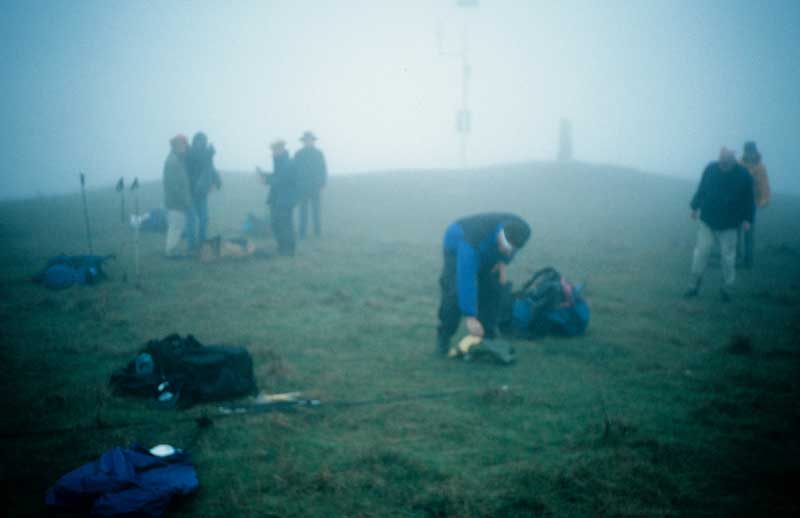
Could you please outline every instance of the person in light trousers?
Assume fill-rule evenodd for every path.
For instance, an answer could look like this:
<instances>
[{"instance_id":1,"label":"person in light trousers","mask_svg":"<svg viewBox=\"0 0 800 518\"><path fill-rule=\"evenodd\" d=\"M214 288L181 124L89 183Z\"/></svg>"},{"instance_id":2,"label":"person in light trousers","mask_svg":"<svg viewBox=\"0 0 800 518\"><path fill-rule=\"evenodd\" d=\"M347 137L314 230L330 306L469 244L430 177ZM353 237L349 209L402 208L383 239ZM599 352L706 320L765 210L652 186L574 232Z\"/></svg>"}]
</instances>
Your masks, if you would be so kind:
<instances>
[{"instance_id":1,"label":"person in light trousers","mask_svg":"<svg viewBox=\"0 0 800 518\"><path fill-rule=\"evenodd\" d=\"M191 208L190 184L185 164L185 158L188 148L188 141L184 135L177 135L170 140L171 150L165 162L163 171L164 203L167 214L167 231L165 247L165 253L167 257L176 257L180 255L178 248L186 225L186 214Z\"/></svg>"},{"instance_id":2,"label":"person in light trousers","mask_svg":"<svg viewBox=\"0 0 800 518\"><path fill-rule=\"evenodd\" d=\"M692 258L690 286L684 294L684 298L692 298L699 295L711 250L716 242L720 248L723 282L720 294L723 302L729 302L736 275L736 253L739 227L747 233L753 220L755 207L754 203L752 179L746 169L737 162L733 151L723 147L720 153L718 161L710 163L705 169L695 194L690 203L692 219L699 220L697 239Z\"/></svg>"}]
</instances>

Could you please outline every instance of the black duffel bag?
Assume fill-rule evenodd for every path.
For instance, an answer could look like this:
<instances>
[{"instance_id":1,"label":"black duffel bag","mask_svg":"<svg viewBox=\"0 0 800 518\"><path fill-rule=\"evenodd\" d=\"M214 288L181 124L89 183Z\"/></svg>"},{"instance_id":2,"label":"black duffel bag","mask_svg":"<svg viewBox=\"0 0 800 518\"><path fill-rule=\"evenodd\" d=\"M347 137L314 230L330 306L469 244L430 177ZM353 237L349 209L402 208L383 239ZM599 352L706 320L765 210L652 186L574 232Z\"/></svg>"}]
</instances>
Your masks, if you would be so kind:
<instances>
[{"instance_id":1,"label":"black duffel bag","mask_svg":"<svg viewBox=\"0 0 800 518\"><path fill-rule=\"evenodd\" d=\"M244 347L221 345L203 345L190 334L183 338L175 333L160 340L150 340L143 352L126 367L112 374L110 383L114 391L119 394L139 396L151 395L171 404L187 407L198 402L229 399L258 393L254 376L252 358ZM153 366L143 370L141 358L149 355Z\"/></svg>"}]
</instances>

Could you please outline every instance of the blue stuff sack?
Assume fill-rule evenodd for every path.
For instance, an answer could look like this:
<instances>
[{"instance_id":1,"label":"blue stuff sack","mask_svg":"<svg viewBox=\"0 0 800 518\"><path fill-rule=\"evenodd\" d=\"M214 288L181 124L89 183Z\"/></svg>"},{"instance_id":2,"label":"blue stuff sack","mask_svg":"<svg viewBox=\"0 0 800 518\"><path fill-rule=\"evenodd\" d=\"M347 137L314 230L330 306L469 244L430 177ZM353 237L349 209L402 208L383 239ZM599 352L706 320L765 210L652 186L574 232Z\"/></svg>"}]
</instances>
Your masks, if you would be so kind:
<instances>
[{"instance_id":1,"label":"blue stuff sack","mask_svg":"<svg viewBox=\"0 0 800 518\"><path fill-rule=\"evenodd\" d=\"M101 256L90 255L68 256L62 254L49 260L43 271L33 277L34 282L42 283L45 287L55 290L65 289L75 284L91 285L106 277L105 273L102 268L104 262L114 257L113 255Z\"/></svg>"},{"instance_id":2,"label":"blue stuff sack","mask_svg":"<svg viewBox=\"0 0 800 518\"><path fill-rule=\"evenodd\" d=\"M78 272L73 268L64 264L56 264L49 267L45 270L41 281L44 285L46 287L53 290L59 290L67 288L78 282Z\"/></svg>"}]
</instances>

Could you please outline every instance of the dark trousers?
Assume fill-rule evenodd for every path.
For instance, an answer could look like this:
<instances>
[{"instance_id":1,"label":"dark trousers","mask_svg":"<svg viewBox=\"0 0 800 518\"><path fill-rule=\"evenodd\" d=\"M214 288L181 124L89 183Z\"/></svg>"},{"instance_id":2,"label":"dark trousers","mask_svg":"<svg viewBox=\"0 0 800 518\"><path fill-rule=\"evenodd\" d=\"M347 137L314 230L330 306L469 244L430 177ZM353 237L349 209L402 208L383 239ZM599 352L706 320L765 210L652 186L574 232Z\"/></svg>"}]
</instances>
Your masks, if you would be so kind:
<instances>
[{"instance_id":1,"label":"dark trousers","mask_svg":"<svg viewBox=\"0 0 800 518\"><path fill-rule=\"evenodd\" d=\"M293 256L295 252L295 239L293 217L293 206L274 205L270 205L270 215L271 225L277 244L278 250L278 254L282 255Z\"/></svg>"},{"instance_id":2,"label":"dark trousers","mask_svg":"<svg viewBox=\"0 0 800 518\"><path fill-rule=\"evenodd\" d=\"M458 329L461 317L461 311L458 304L456 269L456 255L445 253L443 270L439 280L441 291L441 300L438 313L439 323L437 331L437 337L439 348L449 347L449 341ZM483 269L478 275L478 312L477 317L483 326L486 338L494 338L496 334L496 329L502 290L498 274L487 269Z\"/></svg>"},{"instance_id":3,"label":"dark trousers","mask_svg":"<svg viewBox=\"0 0 800 518\"><path fill-rule=\"evenodd\" d=\"M737 262L746 268L752 268L754 261L755 221L750 227L750 229L746 232L740 228L737 250Z\"/></svg>"},{"instance_id":4,"label":"dark trousers","mask_svg":"<svg viewBox=\"0 0 800 518\"><path fill-rule=\"evenodd\" d=\"M300 238L304 238L306 235L308 212L310 207L312 215L315 236L319 237L321 234L321 193L318 190L301 201L298 206L299 216L299 234Z\"/></svg>"}]
</instances>

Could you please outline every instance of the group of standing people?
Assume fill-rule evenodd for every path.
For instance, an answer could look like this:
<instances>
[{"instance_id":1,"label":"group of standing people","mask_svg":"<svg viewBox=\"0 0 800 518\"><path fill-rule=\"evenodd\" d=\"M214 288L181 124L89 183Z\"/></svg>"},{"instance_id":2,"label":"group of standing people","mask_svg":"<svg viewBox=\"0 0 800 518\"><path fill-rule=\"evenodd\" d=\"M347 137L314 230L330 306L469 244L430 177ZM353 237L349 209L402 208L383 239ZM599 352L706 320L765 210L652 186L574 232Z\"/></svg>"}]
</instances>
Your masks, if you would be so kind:
<instances>
[{"instance_id":1,"label":"group of standing people","mask_svg":"<svg viewBox=\"0 0 800 518\"><path fill-rule=\"evenodd\" d=\"M163 169L164 202L167 213L167 231L165 252L168 257L179 257L183 255L180 251L181 239L186 238L188 253L194 253L206 239L209 219L208 210L208 196L213 189L221 189L221 178L214 164L215 149L203 131L194 135L190 146L185 135L178 134L170 140L170 150ZM301 137L302 147L291 157L284 140L276 140L271 145L273 170L270 174L257 167L257 172L270 189L267 200L270 211L271 226L278 246L278 255L293 256L296 249L293 210L298 207L300 222L299 235L302 240L306 235L310 211L315 237L321 237L321 192L327 182L328 172L324 155L315 145L317 138L311 131L306 131Z\"/></svg>"},{"instance_id":2,"label":"group of standing people","mask_svg":"<svg viewBox=\"0 0 800 518\"><path fill-rule=\"evenodd\" d=\"M180 246L182 238L186 238L188 252L194 252L207 237L208 219L208 197L212 189L221 189L221 178L213 163L215 149L204 132L199 132L194 135L190 146L186 137L180 133L170 140L170 152L166 160L163 172L164 202L167 213L167 232L165 250L167 257L181 257Z\"/></svg>"},{"instance_id":3,"label":"group of standing people","mask_svg":"<svg viewBox=\"0 0 800 518\"><path fill-rule=\"evenodd\" d=\"M690 203L692 219L700 219L696 245L693 252L690 285L684 296L689 299L699 294L710 253L715 243L719 244L723 279L720 295L723 301L730 302L732 289L735 281L737 261L747 269L753 268L755 219L757 209L765 208L771 198L766 168L754 141L745 143L741 161L737 161L733 150L722 147L718 160L709 164L704 171L697 189Z\"/></svg>"},{"instance_id":4,"label":"group of standing people","mask_svg":"<svg viewBox=\"0 0 800 518\"><path fill-rule=\"evenodd\" d=\"M273 173L267 173L259 168L256 169L263 182L270 186L267 204L270 210L270 222L277 245L279 255L294 256L296 245L294 219L294 207L299 209L299 238L306 238L309 211L313 222L313 230L316 237L321 237L321 192L327 182L328 173L324 154L316 146L317 137L310 131L306 131L301 137L302 147L291 157L284 140L276 140L271 145L273 164Z\"/></svg>"}]
</instances>

